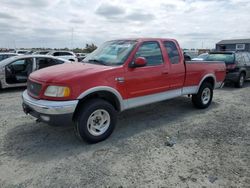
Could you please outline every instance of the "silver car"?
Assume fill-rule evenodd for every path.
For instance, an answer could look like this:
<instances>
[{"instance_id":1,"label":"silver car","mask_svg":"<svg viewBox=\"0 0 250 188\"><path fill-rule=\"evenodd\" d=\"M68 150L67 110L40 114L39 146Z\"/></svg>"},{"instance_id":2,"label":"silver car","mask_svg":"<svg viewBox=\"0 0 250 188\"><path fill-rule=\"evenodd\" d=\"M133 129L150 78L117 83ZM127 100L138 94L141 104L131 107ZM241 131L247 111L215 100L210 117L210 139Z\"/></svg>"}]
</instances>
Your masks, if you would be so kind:
<instances>
[{"instance_id":1,"label":"silver car","mask_svg":"<svg viewBox=\"0 0 250 188\"><path fill-rule=\"evenodd\" d=\"M46 54L49 55L50 55L62 58L63 59L64 59L74 62L78 62L78 61L77 57L75 53L71 51L57 51L53 50L48 53Z\"/></svg>"},{"instance_id":2,"label":"silver car","mask_svg":"<svg viewBox=\"0 0 250 188\"><path fill-rule=\"evenodd\" d=\"M69 61L51 56L41 55L24 55L20 56L16 56L8 58L0 62L0 88L6 88L15 87L26 86L27 80L30 73L36 70L55 65L61 64Z\"/></svg>"},{"instance_id":3,"label":"silver car","mask_svg":"<svg viewBox=\"0 0 250 188\"><path fill-rule=\"evenodd\" d=\"M2 52L0 54L0 61L1 61L8 58L15 56L19 55L15 53L4 52L6 53Z\"/></svg>"}]
</instances>

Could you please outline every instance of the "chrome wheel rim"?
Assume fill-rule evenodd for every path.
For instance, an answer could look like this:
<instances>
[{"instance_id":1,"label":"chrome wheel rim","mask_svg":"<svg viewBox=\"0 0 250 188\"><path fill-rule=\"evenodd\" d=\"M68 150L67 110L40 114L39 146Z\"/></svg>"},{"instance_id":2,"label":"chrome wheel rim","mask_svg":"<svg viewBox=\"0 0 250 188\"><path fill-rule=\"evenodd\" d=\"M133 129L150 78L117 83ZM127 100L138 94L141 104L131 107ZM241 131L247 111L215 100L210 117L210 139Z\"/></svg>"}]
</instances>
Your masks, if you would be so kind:
<instances>
[{"instance_id":1,"label":"chrome wheel rim","mask_svg":"<svg viewBox=\"0 0 250 188\"><path fill-rule=\"evenodd\" d=\"M202 103L205 105L209 103L211 96L211 92L209 88L205 88L202 93L201 97L202 99Z\"/></svg>"},{"instance_id":2,"label":"chrome wheel rim","mask_svg":"<svg viewBox=\"0 0 250 188\"><path fill-rule=\"evenodd\" d=\"M244 80L244 76L241 76L240 79L240 86L243 86Z\"/></svg>"},{"instance_id":3,"label":"chrome wheel rim","mask_svg":"<svg viewBox=\"0 0 250 188\"><path fill-rule=\"evenodd\" d=\"M95 111L89 116L87 123L88 132L94 136L99 136L105 133L109 127L111 121L109 113L105 110L103 109L99 109Z\"/></svg>"}]
</instances>

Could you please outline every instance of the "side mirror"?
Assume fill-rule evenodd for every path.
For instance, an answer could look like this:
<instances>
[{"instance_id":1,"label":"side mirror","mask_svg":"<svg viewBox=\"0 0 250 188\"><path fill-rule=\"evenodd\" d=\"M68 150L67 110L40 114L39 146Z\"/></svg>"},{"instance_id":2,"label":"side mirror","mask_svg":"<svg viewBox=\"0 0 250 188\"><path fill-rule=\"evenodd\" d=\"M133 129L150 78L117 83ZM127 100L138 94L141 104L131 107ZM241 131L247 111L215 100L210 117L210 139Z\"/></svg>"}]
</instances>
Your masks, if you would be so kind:
<instances>
[{"instance_id":1,"label":"side mirror","mask_svg":"<svg viewBox=\"0 0 250 188\"><path fill-rule=\"evenodd\" d=\"M146 66L147 62L145 58L143 57L137 57L130 65L129 67L131 68L142 67Z\"/></svg>"}]
</instances>

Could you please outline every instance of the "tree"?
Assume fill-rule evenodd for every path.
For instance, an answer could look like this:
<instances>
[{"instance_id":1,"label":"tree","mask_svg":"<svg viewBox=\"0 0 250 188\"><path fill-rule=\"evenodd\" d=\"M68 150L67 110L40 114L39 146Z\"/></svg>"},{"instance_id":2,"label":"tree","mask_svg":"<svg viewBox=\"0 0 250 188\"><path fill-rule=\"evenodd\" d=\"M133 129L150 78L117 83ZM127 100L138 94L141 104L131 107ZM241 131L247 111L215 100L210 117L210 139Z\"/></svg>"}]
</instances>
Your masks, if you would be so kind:
<instances>
[{"instance_id":1,"label":"tree","mask_svg":"<svg viewBox=\"0 0 250 188\"><path fill-rule=\"evenodd\" d=\"M88 53L90 53L96 49L98 47L96 45L92 43L93 44L86 44L85 49L84 47L83 52Z\"/></svg>"}]
</instances>

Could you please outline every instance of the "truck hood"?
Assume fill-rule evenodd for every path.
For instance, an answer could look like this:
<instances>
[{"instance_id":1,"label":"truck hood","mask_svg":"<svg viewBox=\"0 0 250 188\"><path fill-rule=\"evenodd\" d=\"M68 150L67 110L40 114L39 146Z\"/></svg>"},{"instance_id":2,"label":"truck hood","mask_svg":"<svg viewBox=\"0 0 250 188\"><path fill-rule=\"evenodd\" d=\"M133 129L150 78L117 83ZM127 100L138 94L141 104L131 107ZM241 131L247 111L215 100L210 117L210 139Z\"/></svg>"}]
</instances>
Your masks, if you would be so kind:
<instances>
[{"instance_id":1,"label":"truck hood","mask_svg":"<svg viewBox=\"0 0 250 188\"><path fill-rule=\"evenodd\" d=\"M60 83L64 81L65 80L69 80L92 74L98 73L98 74L104 71L111 70L109 69L113 69L116 67L109 66L99 65L87 63L64 63L66 64L57 65L46 68L33 72L30 76L31 79L43 82L47 82Z\"/></svg>"}]
</instances>

